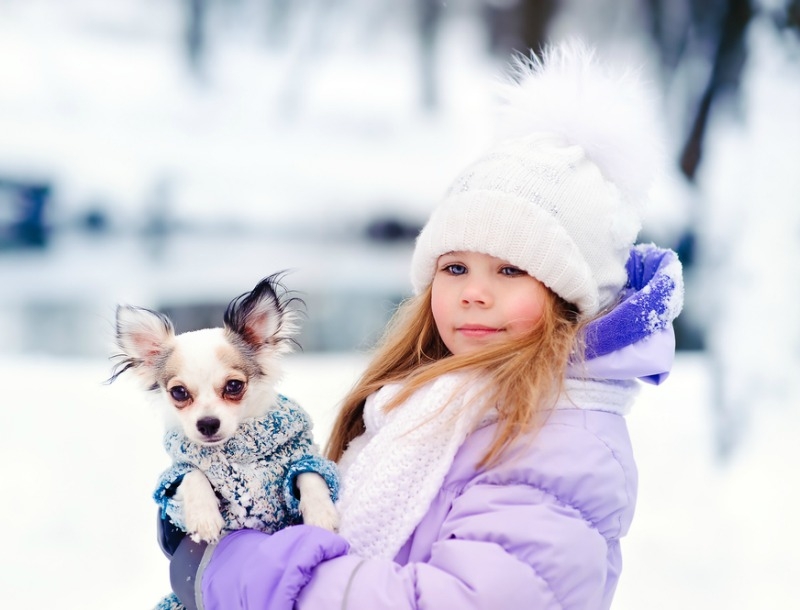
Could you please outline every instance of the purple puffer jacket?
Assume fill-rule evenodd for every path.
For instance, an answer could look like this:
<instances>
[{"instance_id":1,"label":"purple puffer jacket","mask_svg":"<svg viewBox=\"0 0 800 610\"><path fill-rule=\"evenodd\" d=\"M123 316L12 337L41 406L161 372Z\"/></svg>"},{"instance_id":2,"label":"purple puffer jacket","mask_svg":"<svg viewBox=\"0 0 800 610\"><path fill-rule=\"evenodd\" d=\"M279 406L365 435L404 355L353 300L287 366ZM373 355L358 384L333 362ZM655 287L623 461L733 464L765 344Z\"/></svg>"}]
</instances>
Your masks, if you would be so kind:
<instances>
[{"instance_id":1,"label":"purple puffer jacket","mask_svg":"<svg viewBox=\"0 0 800 610\"><path fill-rule=\"evenodd\" d=\"M620 415L585 409L558 409L532 443L519 443L497 466L477 472L474 468L493 440L494 426L488 426L472 434L460 449L441 490L414 533L393 562L343 556L320 565L299 598L298 609L345 608L359 609L442 608L537 608L583 608L595 610L609 607L621 567L619 541L631 525L636 495L636 471L624 420Z\"/></svg>"},{"instance_id":2,"label":"purple puffer jacket","mask_svg":"<svg viewBox=\"0 0 800 610\"><path fill-rule=\"evenodd\" d=\"M637 473L624 417L638 378L657 384L667 375L675 351L671 323L683 304L680 265L673 253L650 246L636 246L628 263L629 283L620 305L601 320L589 345L590 361L572 370L567 384L573 404L562 402L535 437L519 439L495 466L475 469L493 439L494 423L475 431L464 441L434 501L394 560L367 559L347 553L347 542L334 534L306 526L296 526L269 536L255 532L238 532L206 551L207 567L194 585L198 606L211 610L250 608L277 610L336 610L467 609L609 609L621 570L620 540L627 532L634 514L637 487Z\"/></svg>"}]
</instances>

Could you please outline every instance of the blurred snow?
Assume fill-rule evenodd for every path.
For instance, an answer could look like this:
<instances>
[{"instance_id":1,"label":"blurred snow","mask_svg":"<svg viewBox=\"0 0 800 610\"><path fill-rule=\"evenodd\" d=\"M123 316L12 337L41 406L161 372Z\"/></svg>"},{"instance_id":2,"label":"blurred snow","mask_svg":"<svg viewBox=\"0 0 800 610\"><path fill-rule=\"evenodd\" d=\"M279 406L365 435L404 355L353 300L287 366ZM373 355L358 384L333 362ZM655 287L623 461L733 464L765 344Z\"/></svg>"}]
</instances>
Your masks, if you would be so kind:
<instances>
[{"instance_id":1,"label":"blurred snow","mask_svg":"<svg viewBox=\"0 0 800 610\"><path fill-rule=\"evenodd\" d=\"M0 594L4 607L34 610L57 607L63 610L139 609L152 606L168 589L167 563L155 541L156 506L150 497L156 478L169 463L161 445L161 420L157 409L124 377L112 385L102 385L111 368L106 361L41 358L4 358L0 360L0 382L10 434L0 448L4 493L0 517L8 526L0 566ZM624 568L613 610L636 610L793 608L800 596L796 570L800 564L800 525L793 512L800 499L794 473L800 454L796 440L800 431L800 416L792 404L779 412L766 412L754 422L745 446L728 465L718 463L711 442L709 365L702 356L681 355L670 378L660 387L646 386L628 419L640 473L640 498L631 533L623 542ZM281 390L301 403L314 418L317 442L325 441L337 404L365 364L364 355L290 356Z\"/></svg>"},{"instance_id":2,"label":"blurred snow","mask_svg":"<svg viewBox=\"0 0 800 610\"><path fill-rule=\"evenodd\" d=\"M800 176L796 169L800 146L800 40L795 33L778 31L767 17L759 17L749 27L746 40L750 51L742 78L743 84L741 99L722 99L712 119L704 162L699 169L697 198L703 197L697 216L700 249L688 305L690 315L696 316L707 330L709 352L714 366L716 427L720 430L720 453L732 452L739 440L748 434L750 426L767 409L797 408L800 385L797 372L800 361L800 318L792 312L800 296L800 207L798 203Z\"/></svg>"},{"instance_id":3,"label":"blurred snow","mask_svg":"<svg viewBox=\"0 0 800 610\"><path fill-rule=\"evenodd\" d=\"M304 18L294 17L287 44L271 46L249 35L241 16L233 23L215 21L203 78L194 78L178 45L182 28L181 3L146 0L115 0L114 4L85 0L0 2L0 169L56 177L62 214L93 202L110 202L122 226L135 221L157 184L168 183L174 214L197 221L242 219L260 225L293 223L300 217L307 224L358 214L363 207L390 206L422 218L458 169L480 150L485 125L473 119L487 110L487 83L496 68L481 50L480 33L470 19L450 19L441 33L439 81L443 108L434 118L420 105L419 51L408 31L411 7L370 18L371 12L338 14L322 2L298 3ZM334 20L322 27L316 20Z\"/></svg>"}]
</instances>

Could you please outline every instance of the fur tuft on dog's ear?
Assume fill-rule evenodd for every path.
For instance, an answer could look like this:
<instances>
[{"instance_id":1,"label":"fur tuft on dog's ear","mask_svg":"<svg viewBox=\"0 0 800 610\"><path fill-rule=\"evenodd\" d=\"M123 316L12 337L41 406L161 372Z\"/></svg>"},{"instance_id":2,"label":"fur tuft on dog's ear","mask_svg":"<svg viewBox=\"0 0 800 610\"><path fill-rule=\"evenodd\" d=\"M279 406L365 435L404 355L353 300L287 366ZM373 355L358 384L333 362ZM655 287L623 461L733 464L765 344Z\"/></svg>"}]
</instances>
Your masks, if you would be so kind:
<instances>
[{"instance_id":1,"label":"fur tuft on dog's ear","mask_svg":"<svg viewBox=\"0 0 800 610\"><path fill-rule=\"evenodd\" d=\"M145 308L119 304L116 311L116 343L121 352L111 358L116 361L109 383L128 370L133 368L152 390L155 386L155 378L152 373L157 362L162 359L169 348L167 343L175 336L173 324L165 315Z\"/></svg>"},{"instance_id":2,"label":"fur tuft on dog's ear","mask_svg":"<svg viewBox=\"0 0 800 610\"><path fill-rule=\"evenodd\" d=\"M256 350L268 345L283 351L289 351L295 343L293 338L297 330L296 320L299 312L290 306L304 304L298 297L292 297L281 282L284 272L279 272L263 279L249 292L241 295L229 303L224 316L224 324L227 331L236 334L248 345Z\"/></svg>"}]
</instances>

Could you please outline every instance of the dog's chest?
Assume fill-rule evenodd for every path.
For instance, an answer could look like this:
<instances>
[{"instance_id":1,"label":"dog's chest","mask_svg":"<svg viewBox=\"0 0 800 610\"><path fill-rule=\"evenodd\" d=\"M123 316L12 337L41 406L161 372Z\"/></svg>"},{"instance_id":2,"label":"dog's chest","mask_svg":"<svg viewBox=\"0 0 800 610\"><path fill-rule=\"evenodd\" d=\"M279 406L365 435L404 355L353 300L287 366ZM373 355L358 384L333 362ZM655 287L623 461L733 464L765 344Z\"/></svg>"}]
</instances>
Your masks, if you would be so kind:
<instances>
[{"instance_id":1,"label":"dog's chest","mask_svg":"<svg viewBox=\"0 0 800 610\"><path fill-rule=\"evenodd\" d=\"M203 469L221 500L221 511L229 529L254 528L266 531L276 530L288 524L288 517L283 496L288 463L276 459L253 461L241 463L231 459L225 459L209 463L207 469Z\"/></svg>"},{"instance_id":2,"label":"dog's chest","mask_svg":"<svg viewBox=\"0 0 800 610\"><path fill-rule=\"evenodd\" d=\"M290 464L305 454L311 443L296 436L292 442L266 447L263 438L249 438L239 435L235 444L213 450L182 442L168 443L168 451L175 461L190 464L204 473L220 500L220 511L226 522L226 529L233 530L245 528L273 532L295 522L287 510L285 495L288 483L286 479Z\"/></svg>"}]
</instances>

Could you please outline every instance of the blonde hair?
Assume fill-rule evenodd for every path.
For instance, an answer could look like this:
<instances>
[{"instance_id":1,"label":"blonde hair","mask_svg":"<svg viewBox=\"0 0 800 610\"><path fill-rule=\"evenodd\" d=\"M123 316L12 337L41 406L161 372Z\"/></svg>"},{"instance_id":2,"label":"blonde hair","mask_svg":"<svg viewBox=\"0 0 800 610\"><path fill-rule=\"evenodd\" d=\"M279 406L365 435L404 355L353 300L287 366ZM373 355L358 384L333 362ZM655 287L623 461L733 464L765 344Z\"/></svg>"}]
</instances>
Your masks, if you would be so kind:
<instances>
[{"instance_id":1,"label":"blonde hair","mask_svg":"<svg viewBox=\"0 0 800 610\"><path fill-rule=\"evenodd\" d=\"M570 355L581 351L579 337L582 327L576 307L568 303L549 290L542 318L530 334L476 352L455 356L450 353L438 333L431 309L431 285L425 291L401 304L365 372L345 398L332 430L326 453L330 460L338 461L350 442L365 431L363 409L367 397L388 383L403 382L403 389L386 408L396 408L417 390L443 374L466 370L484 374L489 381L480 391L485 413L494 408L498 415L498 425L494 441L478 465L483 466L495 460L517 435L536 428L542 414L549 410L560 392Z\"/></svg>"}]
</instances>

